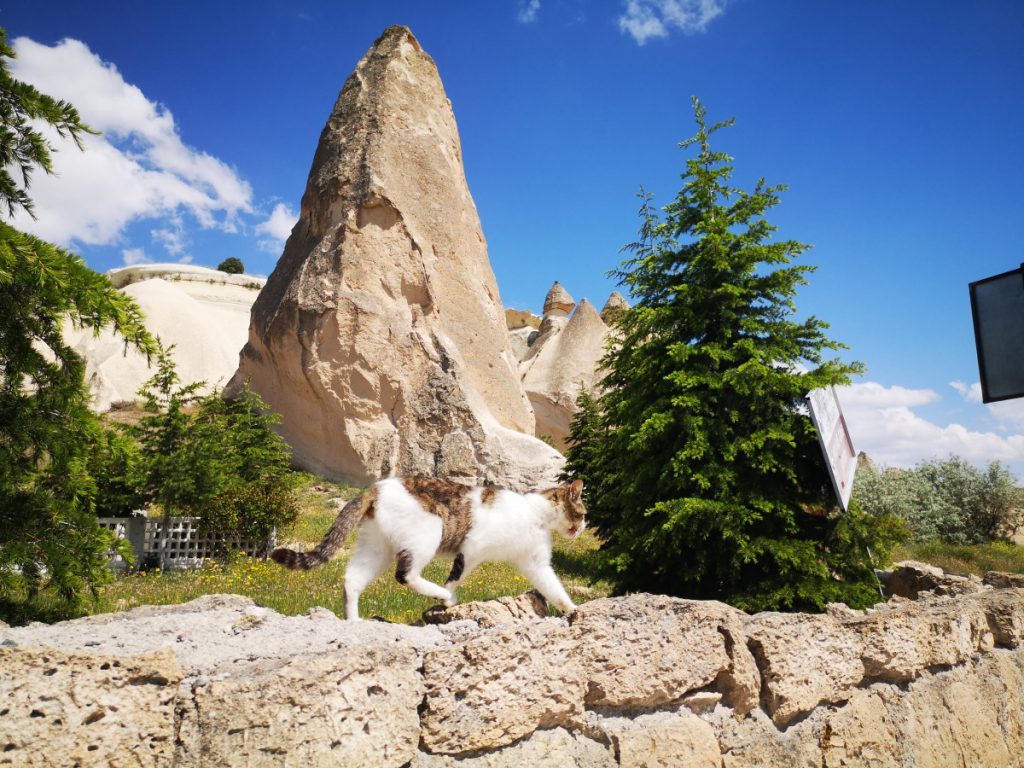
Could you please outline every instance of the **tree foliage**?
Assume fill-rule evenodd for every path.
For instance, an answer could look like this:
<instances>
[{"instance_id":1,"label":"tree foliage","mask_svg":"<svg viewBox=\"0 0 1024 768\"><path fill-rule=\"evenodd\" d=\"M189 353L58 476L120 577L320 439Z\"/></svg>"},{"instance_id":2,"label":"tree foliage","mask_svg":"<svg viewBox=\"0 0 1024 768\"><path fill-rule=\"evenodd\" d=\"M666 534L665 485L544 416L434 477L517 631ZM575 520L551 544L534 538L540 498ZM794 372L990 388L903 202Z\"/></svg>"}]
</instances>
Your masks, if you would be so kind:
<instances>
[{"instance_id":1,"label":"tree foliage","mask_svg":"<svg viewBox=\"0 0 1024 768\"><path fill-rule=\"evenodd\" d=\"M242 274L245 270L244 264L238 257L228 257L217 266L217 270L230 274Z\"/></svg>"},{"instance_id":2,"label":"tree foliage","mask_svg":"<svg viewBox=\"0 0 1024 768\"><path fill-rule=\"evenodd\" d=\"M32 172L39 167L46 173L52 173L51 157L52 147L33 123L41 121L53 128L61 138L71 138L81 150L81 134L96 133L81 121L76 109L69 103L43 94L30 85L15 79L10 73L7 60L15 58L15 53L8 43L6 31L0 28L0 206L6 207L8 216L12 217L20 207L33 215L33 205L28 193Z\"/></svg>"},{"instance_id":3,"label":"tree foliage","mask_svg":"<svg viewBox=\"0 0 1024 768\"><path fill-rule=\"evenodd\" d=\"M603 393L593 402L583 398L570 438L568 473L584 478L590 517L603 540L602 553L618 591L645 590L697 598L721 599L748 610L820 608L834 599L861 605L877 597L865 543L884 550L899 531L878 526L855 510L841 518L832 513L831 491L812 424L802 408L808 391L845 382L861 368L826 356L842 346L826 337L827 325L816 318L795 321L794 297L813 267L789 265L809 247L793 240L770 241L775 228L764 217L784 188L758 181L752 193L731 186L732 157L711 148L710 137L733 121L707 126L704 107L694 98L697 134L680 145L698 150L687 162L681 191L659 217L648 194L641 191L639 238L625 247L631 254L614 274L630 291L634 306L615 319L617 339L602 361Z\"/></svg>"},{"instance_id":4,"label":"tree foliage","mask_svg":"<svg viewBox=\"0 0 1024 768\"><path fill-rule=\"evenodd\" d=\"M0 586L9 596L26 590L30 597L46 582L55 588L73 610L86 590L107 579L106 559L113 541L96 525L96 480L90 466L94 452L102 450L106 439L96 416L89 410L84 361L64 341L61 331L64 322L97 330L110 326L143 352L155 349L137 308L124 293L117 291L106 277L89 270L79 258L0 222L0 519Z\"/></svg>"},{"instance_id":5,"label":"tree foliage","mask_svg":"<svg viewBox=\"0 0 1024 768\"><path fill-rule=\"evenodd\" d=\"M129 430L138 441L142 458L140 478L142 496L163 510L165 521L174 513L199 517L206 529L264 540L275 526L287 524L297 516L298 508L293 491L295 476L290 467L291 449L272 429L280 417L268 411L265 402L246 384L234 398L224 399L217 392L201 396L202 382L182 386L169 350L159 350L156 373L140 390L147 414Z\"/></svg>"},{"instance_id":6,"label":"tree foliage","mask_svg":"<svg viewBox=\"0 0 1024 768\"><path fill-rule=\"evenodd\" d=\"M88 407L84 361L63 341L62 328L67 324L96 331L108 326L147 355L156 349L137 307L105 277L90 270L78 257L0 222L0 596L11 611L23 610L43 587L51 587L64 601L64 612L77 612L84 594L110 577L106 564L114 537L100 529L96 520L97 481L89 461L106 444L103 429ZM81 134L91 132L70 104L54 99L11 77L7 61L15 55L0 28L0 209L10 217L20 208L33 213L28 189L34 169L51 172L51 148L36 125L41 122L81 145Z\"/></svg>"},{"instance_id":7,"label":"tree foliage","mask_svg":"<svg viewBox=\"0 0 1024 768\"><path fill-rule=\"evenodd\" d=\"M959 545L980 543L1016 533L1024 522L1024 495L1009 470L999 462L992 462L983 472L956 456L943 460L926 461L909 470L890 469L881 471L872 466L861 468L854 484L854 496L868 513L878 516L890 514L906 521L915 541L925 542L938 540Z\"/></svg>"}]
</instances>

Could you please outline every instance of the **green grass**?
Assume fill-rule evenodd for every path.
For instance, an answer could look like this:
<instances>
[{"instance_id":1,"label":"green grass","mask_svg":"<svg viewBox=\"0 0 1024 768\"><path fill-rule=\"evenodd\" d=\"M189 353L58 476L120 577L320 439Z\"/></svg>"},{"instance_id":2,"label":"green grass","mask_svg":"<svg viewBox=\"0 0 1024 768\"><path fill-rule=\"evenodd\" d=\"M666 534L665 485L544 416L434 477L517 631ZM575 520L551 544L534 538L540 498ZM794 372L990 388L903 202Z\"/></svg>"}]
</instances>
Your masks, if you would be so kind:
<instances>
[{"instance_id":1,"label":"green grass","mask_svg":"<svg viewBox=\"0 0 1024 768\"><path fill-rule=\"evenodd\" d=\"M925 562L955 573L972 573L980 576L989 571L1000 571L1014 573L1024 573L1024 547L1005 541L995 541L987 543L974 545L956 545L937 542L904 545L893 554L893 561L912 560Z\"/></svg>"},{"instance_id":2,"label":"green grass","mask_svg":"<svg viewBox=\"0 0 1024 768\"><path fill-rule=\"evenodd\" d=\"M97 613L126 610L139 605L183 603L205 594L230 593L249 596L256 602L286 615L301 614L318 605L344 615L343 576L355 540L354 533L335 560L309 571L290 571L272 562L235 555L225 563L210 562L200 571L162 573L157 571L121 576L103 589L91 611ZM305 550L320 540L335 518L340 507L333 500L347 500L359 494L359 489L334 484L310 476L299 491L302 509L299 519L289 528L279 532L279 542ZM593 557L599 541L588 531L572 542L555 535L554 566L575 603L609 595L609 584L592 581ZM413 624L437 601L420 595L394 581L394 565L366 589L360 601L360 615ZM458 590L459 602L491 599L508 595L518 595L532 587L511 564L485 563L473 572ZM451 568L451 558L438 558L424 570L424 578L443 584Z\"/></svg>"}]
</instances>

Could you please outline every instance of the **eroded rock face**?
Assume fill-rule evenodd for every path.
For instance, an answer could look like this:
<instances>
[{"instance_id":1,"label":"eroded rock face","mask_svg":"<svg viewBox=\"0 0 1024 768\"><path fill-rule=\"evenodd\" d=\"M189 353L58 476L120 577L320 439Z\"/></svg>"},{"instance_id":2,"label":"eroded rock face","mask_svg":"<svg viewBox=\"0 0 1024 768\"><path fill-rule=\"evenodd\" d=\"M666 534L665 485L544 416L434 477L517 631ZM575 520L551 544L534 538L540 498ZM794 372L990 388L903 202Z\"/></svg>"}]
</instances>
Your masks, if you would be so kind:
<instances>
[{"instance_id":1,"label":"eroded rock face","mask_svg":"<svg viewBox=\"0 0 1024 768\"><path fill-rule=\"evenodd\" d=\"M166 347L175 346L170 353L183 384L205 382L204 393L224 386L236 371L239 348L246 342L249 313L265 279L248 275L232 275L199 266L175 264L148 264L111 270L108 275L115 286L131 297L144 313L147 329L161 338ZM96 334L91 330L66 328L65 335L68 344L86 360L86 381L91 397L91 408L106 412L114 403L138 400L138 391L156 372L155 366L136 350L125 348L124 339L108 329Z\"/></svg>"},{"instance_id":2,"label":"eroded rock face","mask_svg":"<svg viewBox=\"0 0 1024 768\"><path fill-rule=\"evenodd\" d=\"M538 336L521 364L523 383L536 415L536 434L549 436L557 449L564 450L581 388L594 391L598 362L604 355L608 329L591 303L583 299L568 319L546 315Z\"/></svg>"},{"instance_id":3,"label":"eroded rock face","mask_svg":"<svg viewBox=\"0 0 1024 768\"><path fill-rule=\"evenodd\" d=\"M533 438L534 414L520 383L505 325L504 311L487 255L479 219L465 180L456 122L435 65L406 27L391 27L375 42L345 84L319 141L297 223L273 274L253 307L249 336L232 387L246 379L283 418L281 429L301 465L330 477L364 484L394 474L440 475L469 482L489 481L519 490L553 483L562 463L559 454Z\"/></svg>"},{"instance_id":4,"label":"eroded rock face","mask_svg":"<svg viewBox=\"0 0 1024 768\"><path fill-rule=\"evenodd\" d=\"M113 655L61 651L53 648L0 648L0 765L162 766L170 764L174 755L175 718L174 708L181 671L172 652L164 650L123 658Z\"/></svg>"},{"instance_id":5,"label":"eroded rock face","mask_svg":"<svg viewBox=\"0 0 1024 768\"><path fill-rule=\"evenodd\" d=\"M530 617L529 596L469 607L439 627L410 627L371 622L345 623L323 609L287 618L235 596L210 596L182 606L150 607L47 626L0 628L0 765L182 765L269 766L292 765L479 768L685 765L748 768L844 766L1020 767L1024 744L1024 589L987 589L974 594L900 599L860 612L833 605L826 614L745 614L722 604L645 595L591 601L567 618ZM511 621L486 622L479 617L501 615Z\"/></svg>"}]
</instances>

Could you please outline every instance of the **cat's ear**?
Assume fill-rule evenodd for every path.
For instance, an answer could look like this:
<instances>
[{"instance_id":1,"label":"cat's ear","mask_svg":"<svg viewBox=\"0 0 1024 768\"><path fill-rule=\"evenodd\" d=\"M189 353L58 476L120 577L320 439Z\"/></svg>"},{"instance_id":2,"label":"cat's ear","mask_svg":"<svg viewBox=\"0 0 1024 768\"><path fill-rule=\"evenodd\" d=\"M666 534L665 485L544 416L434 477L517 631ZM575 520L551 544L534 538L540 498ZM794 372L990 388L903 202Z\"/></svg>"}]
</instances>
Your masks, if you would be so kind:
<instances>
[{"instance_id":1,"label":"cat's ear","mask_svg":"<svg viewBox=\"0 0 1024 768\"><path fill-rule=\"evenodd\" d=\"M577 479L570 485L569 490L570 498L575 501L581 497L583 488L583 480Z\"/></svg>"}]
</instances>

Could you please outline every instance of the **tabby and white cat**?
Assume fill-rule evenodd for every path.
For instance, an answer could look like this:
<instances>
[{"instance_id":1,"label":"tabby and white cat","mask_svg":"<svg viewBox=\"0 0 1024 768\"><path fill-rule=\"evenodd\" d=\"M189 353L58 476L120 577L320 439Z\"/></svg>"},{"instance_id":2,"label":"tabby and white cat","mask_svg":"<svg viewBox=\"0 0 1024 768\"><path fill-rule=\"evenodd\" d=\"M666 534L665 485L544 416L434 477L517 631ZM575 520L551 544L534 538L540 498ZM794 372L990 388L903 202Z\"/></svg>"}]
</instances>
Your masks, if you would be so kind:
<instances>
[{"instance_id":1,"label":"tabby and white cat","mask_svg":"<svg viewBox=\"0 0 1024 768\"><path fill-rule=\"evenodd\" d=\"M356 549L347 566L345 576L345 619L358 620L358 602L361 592L397 558L396 579L421 594L441 600L450 607L456 603L454 590L480 562L495 560L513 563L534 586L565 614L576 608L551 566L551 530L573 538L586 526L581 480L533 493L523 494L491 487L472 487L433 478L413 477L384 479L344 507L323 540L307 554L279 547L270 554L273 561L292 569L308 569L327 562L357 524L360 528ZM438 554L455 555L452 569L444 588L421 577L421 570Z\"/></svg>"}]
</instances>

